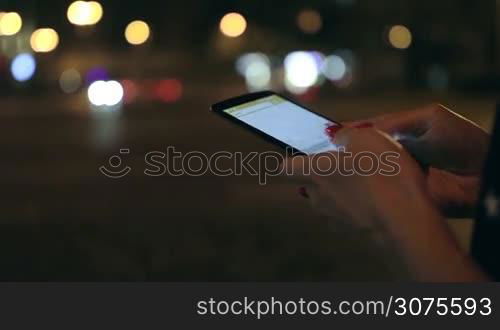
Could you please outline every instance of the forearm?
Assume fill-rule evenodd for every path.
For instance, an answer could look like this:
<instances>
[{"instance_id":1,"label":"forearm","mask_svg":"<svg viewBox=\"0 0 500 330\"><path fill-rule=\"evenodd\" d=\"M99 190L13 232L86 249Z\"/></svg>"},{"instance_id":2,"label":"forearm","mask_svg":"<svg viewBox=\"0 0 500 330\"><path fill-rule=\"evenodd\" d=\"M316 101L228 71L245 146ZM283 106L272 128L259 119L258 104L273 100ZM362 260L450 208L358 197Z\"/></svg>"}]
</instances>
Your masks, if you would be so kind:
<instances>
[{"instance_id":1,"label":"forearm","mask_svg":"<svg viewBox=\"0 0 500 330\"><path fill-rule=\"evenodd\" d=\"M406 213L396 215L399 219L395 218L389 219L385 231L386 241L399 255L415 280L429 282L456 282L485 281L489 279L465 252L461 250L456 240L445 221L436 210L423 201L418 208L408 209Z\"/></svg>"}]
</instances>

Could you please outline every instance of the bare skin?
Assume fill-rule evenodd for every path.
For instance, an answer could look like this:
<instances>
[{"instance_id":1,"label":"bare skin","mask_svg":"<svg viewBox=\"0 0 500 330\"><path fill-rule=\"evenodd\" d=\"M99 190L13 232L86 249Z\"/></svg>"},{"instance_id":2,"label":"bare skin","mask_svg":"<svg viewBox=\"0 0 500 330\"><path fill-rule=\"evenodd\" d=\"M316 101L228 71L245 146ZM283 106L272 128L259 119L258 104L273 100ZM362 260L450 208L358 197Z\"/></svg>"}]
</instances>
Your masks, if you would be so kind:
<instances>
[{"instance_id":1,"label":"bare skin","mask_svg":"<svg viewBox=\"0 0 500 330\"><path fill-rule=\"evenodd\" d=\"M305 186L313 207L326 216L334 223L342 223L354 228L370 229L377 241L397 252L415 280L445 282L483 281L489 279L460 248L448 227L443 214L469 212L475 202L480 173L488 145L488 135L476 125L440 106L432 106L417 110L369 120L375 127L355 128L359 123L351 124L337 132L333 138L334 143L345 148L345 152L328 152L313 161L310 157L295 157L287 160L285 164L290 179L300 186ZM357 174L346 176L337 172L327 175L309 174L308 166L324 168L333 161L343 161L347 168L366 167L367 163L356 164L346 152L354 154L367 151L379 155L386 152L397 152L401 156L396 160L400 169L399 174L390 176L379 174L365 176ZM429 166L428 170L422 168L422 164ZM397 134L399 142L393 139Z\"/></svg>"},{"instance_id":2,"label":"bare skin","mask_svg":"<svg viewBox=\"0 0 500 330\"><path fill-rule=\"evenodd\" d=\"M481 128L472 122L439 104L433 104L411 111L394 113L362 121L371 123L376 128L394 137L422 164L427 167L427 180L428 190L436 204L443 214L449 217L472 217L480 187L480 180L484 162L489 146L490 136ZM359 125L360 121L355 123L347 123L348 126Z\"/></svg>"}]
</instances>

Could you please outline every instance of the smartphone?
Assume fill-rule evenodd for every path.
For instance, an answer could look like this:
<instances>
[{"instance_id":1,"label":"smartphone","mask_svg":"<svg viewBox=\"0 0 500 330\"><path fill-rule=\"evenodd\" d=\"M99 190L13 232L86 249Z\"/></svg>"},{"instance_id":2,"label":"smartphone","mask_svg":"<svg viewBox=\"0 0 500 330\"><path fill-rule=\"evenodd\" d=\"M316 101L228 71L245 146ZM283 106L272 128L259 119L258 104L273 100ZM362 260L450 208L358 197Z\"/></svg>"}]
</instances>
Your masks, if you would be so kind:
<instances>
[{"instance_id":1,"label":"smartphone","mask_svg":"<svg viewBox=\"0 0 500 330\"><path fill-rule=\"evenodd\" d=\"M271 91L265 91L244 95L214 104L210 109L215 113L283 148L288 149L293 152L308 155L334 150L337 148L325 132L326 127L339 124L298 104L287 98Z\"/></svg>"}]
</instances>

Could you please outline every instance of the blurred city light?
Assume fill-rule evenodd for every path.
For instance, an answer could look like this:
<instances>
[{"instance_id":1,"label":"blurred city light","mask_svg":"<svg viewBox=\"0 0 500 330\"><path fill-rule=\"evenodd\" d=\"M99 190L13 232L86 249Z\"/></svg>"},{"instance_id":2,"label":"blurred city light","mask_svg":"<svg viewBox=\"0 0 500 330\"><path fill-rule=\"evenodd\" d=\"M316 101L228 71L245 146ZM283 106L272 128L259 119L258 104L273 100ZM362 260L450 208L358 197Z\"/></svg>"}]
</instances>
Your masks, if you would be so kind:
<instances>
[{"instance_id":1,"label":"blurred city light","mask_svg":"<svg viewBox=\"0 0 500 330\"><path fill-rule=\"evenodd\" d=\"M284 62L285 68L285 85L291 92L300 93L306 90L317 82L319 74L317 62L313 54L303 51L296 51L298 52L293 52L287 55Z\"/></svg>"},{"instance_id":2,"label":"blurred city light","mask_svg":"<svg viewBox=\"0 0 500 330\"><path fill-rule=\"evenodd\" d=\"M245 73L245 78L247 86L250 91L257 91L262 90L269 89L270 84L271 80L271 69L268 63L262 62L254 62L249 65Z\"/></svg>"},{"instance_id":3,"label":"blurred city light","mask_svg":"<svg viewBox=\"0 0 500 330\"><path fill-rule=\"evenodd\" d=\"M272 76L270 59L265 54L261 53L249 53L241 56L237 59L236 64L236 69L240 75L244 76L249 91L257 91L267 89L270 87L271 80Z\"/></svg>"},{"instance_id":4,"label":"blurred city light","mask_svg":"<svg viewBox=\"0 0 500 330\"><path fill-rule=\"evenodd\" d=\"M32 54L27 53L23 53L16 56L13 60L11 64L11 72L14 79L19 82L23 82L27 81L31 79L35 73L36 69L36 63L35 59Z\"/></svg>"},{"instance_id":5,"label":"blurred city light","mask_svg":"<svg viewBox=\"0 0 500 330\"><path fill-rule=\"evenodd\" d=\"M321 70L324 76L328 79L332 81L338 81L342 80L345 76L347 72L348 68L346 63L343 58L337 55L331 55L326 57L323 63Z\"/></svg>"},{"instance_id":6,"label":"blurred city light","mask_svg":"<svg viewBox=\"0 0 500 330\"><path fill-rule=\"evenodd\" d=\"M172 103L178 101L182 96L183 92L183 88L182 84L179 80L175 79L166 79L159 82L156 86L154 92L156 97L160 100L166 103Z\"/></svg>"},{"instance_id":7,"label":"blurred city light","mask_svg":"<svg viewBox=\"0 0 500 330\"><path fill-rule=\"evenodd\" d=\"M59 38L58 33L54 30L50 28L41 28L43 29L38 29L33 32L30 39L30 43L33 51L38 52L42 52L44 53L53 51L57 47L59 43Z\"/></svg>"},{"instance_id":8,"label":"blurred city light","mask_svg":"<svg viewBox=\"0 0 500 330\"><path fill-rule=\"evenodd\" d=\"M241 14L232 12L227 14L221 19L220 24L220 30L224 35L228 37L235 38L241 36L246 30L247 26L247 22L245 18Z\"/></svg>"},{"instance_id":9,"label":"blurred city light","mask_svg":"<svg viewBox=\"0 0 500 330\"><path fill-rule=\"evenodd\" d=\"M68 8L67 13L67 17L70 22L75 25L82 26L94 25L98 23L102 19L103 13L103 9L100 3L95 1L76 1L71 4Z\"/></svg>"},{"instance_id":10,"label":"blurred city light","mask_svg":"<svg viewBox=\"0 0 500 330\"><path fill-rule=\"evenodd\" d=\"M85 81L87 85L89 85L94 82L97 81L102 80L106 81L109 80L109 76L110 77L108 72L105 68L101 67L96 67L91 69L86 73L85 77Z\"/></svg>"},{"instance_id":11,"label":"blurred city light","mask_svg":"<svg viewBox=\"0 0 500 330\"><path fill-rule=\"evenodd\" d=\"M124 95L124 91L122 86L119 82L115 81L104 81L100 80L93 83L89 86L88 91L88 98L91 104L98 107L104 106L108 106L110 107L118 105L122 100Z\"/></svg>"},{"instance_id":12,"label":"blurred city light","mask_svg":"<svg viewBox=\"0 0 500 330\"><path fill-rule=\"evenodd\" d=\"M149 39L150 35L150 27L146 22L137 20L130 23L126 28L125 33L125 37L128 43L135 45L139 45L145 43Z\"/></svg>"},{"instance_id":13,"label":"blurred city light","mask_svg":"<svg viewBox=\"0 0 500 330\"><path fill-rule=\"evenodd\" d=\"M4 56L1 53L0 56L0 75L1 75L8 70L8 59Z\"/></svg>"},{"instance_id":14,"label":"blurred city light","mask_svg":"<svg viewBox=\"0 0 500 330\"><path fill-rule=\"evenodd\" d=\"M323 25L322 18L319 12L315 10L311 9L306 9L298 13L297 19L297 24L302 31L309 34L313 34L318 33L321 29Z\"/></svg>"},{"instance_id":15,"label":"blurred city light","mask_svg":"<svg viewBox=\"0 0 500 330\"><path fill-rule=\"evenodd\" d=\"M401 49L406 49L410 47L412 43L412 34L410 30L406 27L402 25L396 25L390 28L388 38L390 43L394 48Z\"/></svg>"},{"instance_id":16,"label":"blurred city light","mask_svg":"<svg viewBox=\"0 0 500 330\"><path fill-rule=\"evenodd\" d=\"M322 52L318 51L309 51L308 53L311 55L314 60L318 71L320 71L323 65L325 60L325 56Z\"/></svg>"},{"instance_id":17,"label":"blurred city light","mask_svg":"<svg viewBox=\"0 0 500 330\"><path fill-rule=\"evenodd\" d=\"M94 1L90 1L89 3L91 7L91 10L89 22L88 24L90 25L94 25L96 24L102 19L103 15L103 9L102 5L98 2Z\"/></svg>"},{"instance_id":18,"label":"blurred city light","mask_svg":"<svg viewBox=\"0 0 500 330\"><path fill-rule=\"evenodd\" d=\"M259 62L263 62L269 64L270 64L270 60L268 56L262 53L247 53L242 55L237 59L236 64L236 69L239 74L243 76L244 76L247 69L252 63Z\"/></svg>"},{"instance_id":19,"label":"blurred city light","mask_svg":"<svg viewBox=\"0 0 500 330\"><path fill-rule=\"evenodd\" d=\"M75 69L68 69L63 72L60 77L59 82L61 88L63 92L68 94L76 92L81 86L82 84L82 78L79 72Z\"/></svg>"},{"instance_id":20,"label":"blurred city light","mask_svg":"<svg viewBox=\"0 0 500 330\"><path fill-rule=\"evenodd\" d=\"M36 62L34 56L27 53L23 53L16 56L12 61L10 68L12 75L16 81L22 82L27 81L31 79L35 73L36 69Z\"/></svg>"},{"instance_id":21,"label":"blurred city light","mask_svg":"<svg viewBox=\"0 0 500 330\"><path fill-rule=\"evenodd\" d=\"M324 76L320 74L325 60L325 56L322 52L318 51L309 51L309 53L313 58L315 62L318 73L317 79L315 84L313 85L315 86L319 86L323 85L325 81L325 77Z\"/></svg>"},{"instance_id":22,"label":"blurred city light","mask_svg":"<svg viewBox=\"0 0 500 330\"><path fill-rule=\"evenodd\" d=\"M124 102L128 104L134 102L138 95L138 89L136 84L134 81L126 79L120 82L123 88L124 92Z\"/></svg>"},{"instance_id":23,"label":"blurred city light","mask_svg":"<svg viewBox=\"0 0 500 330\"><path fill-rule=\"evenodd\" d=\"M14 12L10 12L8 13L0 13L0 35L9 36L15 35L16 34L21 30L23 22L21 17L18 13Z\"/></svg>"}]
</instances>

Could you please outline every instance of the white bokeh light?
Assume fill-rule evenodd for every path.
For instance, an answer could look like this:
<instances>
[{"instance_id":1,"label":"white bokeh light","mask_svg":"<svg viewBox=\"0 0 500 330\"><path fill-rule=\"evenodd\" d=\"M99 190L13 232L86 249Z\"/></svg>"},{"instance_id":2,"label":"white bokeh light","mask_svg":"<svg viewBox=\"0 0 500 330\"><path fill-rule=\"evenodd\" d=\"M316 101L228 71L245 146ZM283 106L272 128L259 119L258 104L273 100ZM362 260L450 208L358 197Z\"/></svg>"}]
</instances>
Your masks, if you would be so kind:
<instances>
[{"instance_id":1,"label":"white bokeh light","mask_svg":"<svg viewBox=\"0 0 500 330\"><path fill-rule=\"evenodd\" d=\"M119 104L122 100L124 95L124 91L122 86L119 82L115 81L108 81L107 85L107 89L109 94L107 97L107 101L106 105L111 106Z\"/></svg>"},{"instance_id":2,"label":"white bokeh light","mask_svg":"<svg viewBox=\"0 0 500 330\"><path fill-rule=\"evenodd\" d=\"M294 92L301 91L315 85L318 79L319 71L315 56L309 52L297 51L289 54L285 59L285 84L290 91Z\"/></svg>"},{"instance_id":3,"label":"white bokeh light","mask_svg":"<svg viewBox=\"0 0 500 330\"><path fill-rule=\"evenodd\" d=\"M100 80L102 81L97 81L91 84L88 89L88 98L90 102L95 106L115 106L119 104L122 100L124 95L124 91L122 86L119 82L115 81L104 81Z\"/></svg>"},{"instance_id":4,"label":"white bokeh light","mask_svg":"<svg viewBox=\"0 0 500 330\"><path fill-rule=\"evenodd\" d=\"M322 67L322 72L326 78L332 81L338 81L342 80L345 76L348 70L347 65L343 58L337 55L329 55L324 61Z\"/></svg>"},{"instance_id":5,"label":"white bokeh light","mask_svg":"<svg viewBox=\"0 0 500 330\"><path fill-rule=\"evenodd\" d=\"M236 69L238 73L244 77L249 91L257 91L269 89L272 77L271 62L268 56L262 53L248 53L239 57L236 63Z\"/></svg>"},{"instance_id":6,"label":"white bokeh light","mask_svg":"<svg viewBox=\"0 0 500 330\"><path fill-rule=\"evenodd\" d=\"M100 106L105 105L106 93L106 89L107 83L104 81L96 81L90 85L88 89L88 96L89 100L92 104L96 106Z\"/></svg>"},{"instance_id":7,"label":"white bokeh light","mask_svg":"<svg viewBox=\"0 0 500 330\"><path fill-rule=\"evenodd\" d=\"M269 88L271 80L271 70L270 66L266 63L262 62L254 62L247 67L245 74L245 78L247 86L250 91L254 91L263 90Z\"/></svg>"},{"instance_id":8,"label":"white bokeh light","mask_svg":"<svg viewBox=\"0 0 500 330\"><path fill-rule=\"evenodd\" d=\"M236 69L239 74L243 76L244 76L246 72L248 67L254 63L264 63L270 66L270 60L268 56L262 53L246 53L248 54L244 54L237 59L236 64Z\"/></svg>"}]
</instances>

